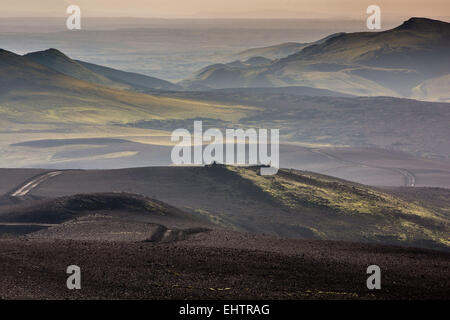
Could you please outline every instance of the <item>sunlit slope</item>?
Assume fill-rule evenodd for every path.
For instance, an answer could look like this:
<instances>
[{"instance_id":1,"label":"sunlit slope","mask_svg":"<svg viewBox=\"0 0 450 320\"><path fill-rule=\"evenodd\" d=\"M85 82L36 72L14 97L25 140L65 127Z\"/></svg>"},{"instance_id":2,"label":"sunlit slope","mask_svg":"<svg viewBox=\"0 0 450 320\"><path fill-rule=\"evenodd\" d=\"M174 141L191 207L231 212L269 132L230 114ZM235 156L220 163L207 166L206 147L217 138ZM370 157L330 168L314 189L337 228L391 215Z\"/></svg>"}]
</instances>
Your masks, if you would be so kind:
<instances>
[{"instance_id":1,"label":"sunlit slope","mask_svg":"<svg viewBox=\"0 0 450 320\"><path fill-rule=\"evenodd\" d=\"M202 116L227 120L236 120L245 115L249 109L244 107L223 106L216 104L178 99L159 97L97 85L70 77L8 51L0 50L0 109L0 116L3 121L43 123L68 123L75 124L85 123L92 124L125 123L149 119L184 119Z\"/></svg>"},{"instance_id":2,"label":"sunlit slope","mask_svg":"<svg viewBox=\"0 0 450 320\"><path fill-rule=\"evenodd\" d=\"M280 170L276 176L260 176L257 169L229 167L227 168L253 184L268 196L293 215L291 225L308 229L317 237L323 239L335 239L357 241L383 241L422 245L427 243L446 246L450 246L450 242L448 238L449 224L448 217L424 207L418 203L409 202L391 194L386 193L373 188L317 174L292 170Z\"/></svg>"}]
</instances>

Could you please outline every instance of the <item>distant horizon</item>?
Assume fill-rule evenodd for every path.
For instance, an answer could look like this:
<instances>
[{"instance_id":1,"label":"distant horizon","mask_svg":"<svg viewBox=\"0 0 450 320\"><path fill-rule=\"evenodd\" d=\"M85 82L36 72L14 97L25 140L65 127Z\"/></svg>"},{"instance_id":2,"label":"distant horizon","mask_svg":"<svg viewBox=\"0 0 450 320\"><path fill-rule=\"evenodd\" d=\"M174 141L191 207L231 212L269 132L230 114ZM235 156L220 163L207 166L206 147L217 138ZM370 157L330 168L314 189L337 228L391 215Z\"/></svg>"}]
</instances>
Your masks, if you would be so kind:
<instances>
[{"instance_id":1,"label":"distant horizon","mask_svg":"<svg viewBox=\"0 0 450 320\"><path fill-rule=\"evenodd\" d=\"M65 17L67 6L72 5L80 6L85 17L124 18L197 19L347 19L364 19L366 15L366 10L369 5L375 4L380 6L383 17L389 20L396 19L402 19L407 16L421 16L436 19L448 18L450 14L450 2L446 0L430 0L425 3L421 0L379 0L375 3L357 0L342 0L338 1L324 0L229 0L225 2L206 0L129 0L125 2L118 0L101 1L83 0L42 0L38 2L30 0L15 0L0 4L0 17Z\"/></svg>"},{"instance_id":2,"label":"distant horizon","mask_svg":"<svg viewBox=\"0 0 450 320\"><path fill-rule=\"evenodd\" d=\"M84 31L135 29L159 29L164 28L175 29L180 28L197 29L212 28L225 30L229 29L282 30L287 30L291 33L297 29L300 36L303 32L303 36L285 37L282 41L268 40L266 45L273 45L283 42L304 42L313 41L338 31L349 33L367 31L365 19L341 18L332 19L320 18L222 18L217 19L209 18L171 18L149 17L100 17L84 17L82 24ZM37 33L58 32L66 30L66 16L54 17L0 17L0 33ZM412 16L397 19L383 19L380 31L396 28L411 18L422 18L436 20L450 23L450 17L443 17ZM302 31L313 31L308 36ZM254 46L265 46L261 43ZM328 32L324 31L328 28Z\"/></svg>"},{"instance_id":3,"label":"distant horizon","mask_svg":"<svg viewBox=\"0 0 450 320\"><path fill-rule=\"evenodd\" d=\"M111 26L122 23L124 24L129 23L131 24L136 23L136 25L124 26L124 28L135 27L150 27L151 22L155 22L157 26L159 22L177 23L193 21L202 22L220 22L224 23L234 21L248 22L269 21L276 21L282 23L306 21L317 22L323 21L328 23L332 21L354 23L359 21L365 26L365 19L339 17L333 18L325 18L321 17L313 18L278 18L246 17L224 17L220 18L200 17L148 17L126 16L84 16L83 19L86 22L90 22L91 25L83 25L89 29L91 27L98 29L102 25L96 26L91 24L96 21L101 22L106 28L109 22ZM24 28L36 26L36 22L42 25L42 20L48 20L48 26L52 26L56 23L58 24L68 18L65 16L50 16L46 17L40 16L29 16L5 17L0 15L0 21L4 21L0 25L0 32L5 31L10 32L13 30L2 30L2 25L8 27L13 27L7 25L8 21L13 22L17 25L20 23ZM442 21L450 24L450 16L435 17L423 16L413 16L393 18L384 17L381 31L390 29L400 25L404 22L412 18L422 18ZM31 20L29 24L21 24L27 19ZM361 30L355 30L353 32L363 31Z\"/></svg>"},{"instance_id":4,"label":"distant horizon","mask_svg":"<svg viewBox=\"0 0 450 320\"><path fill-rule=\"evenodd\" d=\"M83 19L121 19L144 20L283 20L290 21L303 20L320 21L325 20L330 21L360 21L362 18L354 17L249 17L177 17L168 17L150 16L146 17L136 16L88 16L84 15ZM384 19L392 22L393 21L405 21L411 18L422 18L434 20L439 20L447 22L450 22L450 15L442 16L411 15L410 16L398 17L388 17ZM18 19L67 19L68 15L54 16L2 16L0 13L0 19L7 19L11 20Z\"/></svg>"},{"instance_id":5,"label":"distant horizon","mask_svg":"<svg viewBox=\"0 0 450 320\"><path fill-rule=\"evenodd\" d=\"M357 21L361 18L351 17L336 17L332 18L320 17L291 17L285 17L287 18L279 17L223 17L219 18L211 17L165 17L151 16L147 17L133 16L84 16L85 19L130 19L147 20L151 19L162 20L334 20L353 21ZM2 16L0 13L0 19L62 19L60 18L66 19L68 15L54 16ZM445 18L450 20L450 15L448 16L433 17L422 15L413 15L409 16L390 18L389 20L407 19L414 18L423 18L435 20L440 20Z\"/></svg>"}]
</instances>

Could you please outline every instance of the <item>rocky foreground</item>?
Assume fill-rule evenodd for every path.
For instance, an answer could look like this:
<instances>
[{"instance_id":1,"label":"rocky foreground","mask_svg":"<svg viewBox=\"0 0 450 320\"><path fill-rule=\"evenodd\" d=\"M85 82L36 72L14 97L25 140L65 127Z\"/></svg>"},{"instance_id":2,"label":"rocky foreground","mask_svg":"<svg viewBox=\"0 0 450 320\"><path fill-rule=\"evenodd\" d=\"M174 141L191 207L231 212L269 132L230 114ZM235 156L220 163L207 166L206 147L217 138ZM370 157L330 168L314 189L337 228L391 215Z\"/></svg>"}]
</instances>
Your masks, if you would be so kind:
<instances>
[{"instance_id":1,"label":"rocky foreground","mask_svg":"<svg viewBox=\"0 0 450 320\"><path fill-rule=\"evenodd\" d=\"M450 254L436 251L385 246L338 242L291 240L231 232L210 231L193 235L187 239L173 242L125 242L21 239L0 239L0 299L6 299L448 299L450 295ZM382 271L381 290L368 290L366 286L366 268L373 263L379 265ZM66 269L70 264L81 267L81 290L69 290L66 286Z\"/></svg>"}]
</instances>

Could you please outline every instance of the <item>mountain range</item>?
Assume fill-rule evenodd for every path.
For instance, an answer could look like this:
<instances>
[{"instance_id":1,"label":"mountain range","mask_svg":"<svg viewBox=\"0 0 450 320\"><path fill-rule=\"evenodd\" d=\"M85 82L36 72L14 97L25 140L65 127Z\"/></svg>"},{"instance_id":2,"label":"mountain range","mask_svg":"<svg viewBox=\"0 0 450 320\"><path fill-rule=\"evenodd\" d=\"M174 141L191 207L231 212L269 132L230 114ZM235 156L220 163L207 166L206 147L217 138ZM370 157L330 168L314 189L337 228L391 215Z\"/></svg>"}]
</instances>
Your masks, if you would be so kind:
<instances>
[{"instance_id":1,"label":"mountain range","mask_svg":"<svg viewBox=\"0 0 450 320\"><path fill-rule=\"evenodd\" d=\"M228 64L212 65L201 70L192 78L180 83L186 86L200 85L211 88L262 87L304 86L331 90L354 95L369 96L415 97L432 101L448 101L448 85L450 70L450 23L423 18L411 18L396 28L381 32L363 32L338 34L315 44L310 45L293 54L262 65L248 65L244 67L236 63Z\"/></svg>"}]
</instances>

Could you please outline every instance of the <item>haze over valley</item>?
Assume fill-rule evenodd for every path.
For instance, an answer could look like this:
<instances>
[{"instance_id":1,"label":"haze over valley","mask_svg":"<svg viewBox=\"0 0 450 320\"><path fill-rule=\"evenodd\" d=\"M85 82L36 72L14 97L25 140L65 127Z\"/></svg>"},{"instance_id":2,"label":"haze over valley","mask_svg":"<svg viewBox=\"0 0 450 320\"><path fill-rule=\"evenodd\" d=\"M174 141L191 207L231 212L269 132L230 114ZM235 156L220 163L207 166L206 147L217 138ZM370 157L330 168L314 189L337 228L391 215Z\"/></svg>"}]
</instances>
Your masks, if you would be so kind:
<instances>
[{"instance_id":1,"label":"haze over valley","mask_svg":"<svg viewBox=\"0 0 450 320\"><path fill-rule=\"evenodd\" d=\"M279 128L281 136L281 166L324 173L366 184L392 186L449 186L449 103L434 100L446 100L445 74L448 70L448 23L425 19L413 18L391 30L378 33L335 33L297 48L300 52L285 51L286 58L273 58L273 48L244 50L242 61L208 67L202 72L204 80L172 82L157 77L126 71L73 58L56 48L22 54L1 50L1 73L9 76L2 78L0 119L3 130L0 140L3 156L0 161L2 167L89 168L117 168L159 165L170 165L171 131L178 128L191 128L194 120L203 119L208 126L223 128ZM303 71L317 79L306 82L273 82L274 77L284 77L280 73L295 71L304 80ZM344 61L333 53L338 46L353 53L357 42L359 53ZM221 80L228 87L245 86L241 88L214 89ZM411 61L403 63L400 57L408 53ZM247 72L254 74L243 82L239 79ZM422 100L412 99L417 92L422 92ZM45 37L54 38L59 34L45 33ZM322 75L332 78L322 83ZM249 57L253 53L267 56ZM327 59L327 64L319 63L320 59ZM364 91L358 91L357 86L364 86ZM380 49L380 43L390 43ZM382 70L378 78L372 78Z\"/></svg>"}]
</instances>

